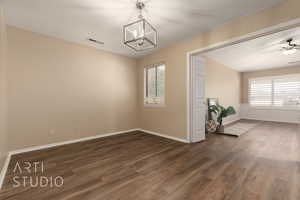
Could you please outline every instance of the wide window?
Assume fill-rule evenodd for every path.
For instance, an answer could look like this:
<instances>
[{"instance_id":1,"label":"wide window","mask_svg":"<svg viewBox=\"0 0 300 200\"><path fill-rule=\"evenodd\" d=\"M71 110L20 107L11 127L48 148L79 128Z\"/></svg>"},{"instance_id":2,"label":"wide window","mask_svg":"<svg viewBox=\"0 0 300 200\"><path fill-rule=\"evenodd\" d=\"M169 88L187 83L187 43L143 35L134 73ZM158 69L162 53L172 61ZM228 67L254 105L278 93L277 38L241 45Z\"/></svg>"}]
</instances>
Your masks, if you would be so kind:
<instances>
[{"instance_id":1,"label":"wide window","mask_svg":"<svg viewBox=\"0 0 300 200\"><path fill-rule=\"evenodd\" d=\"M254 79L249 79L249 101L250 105L255 106L299 106L300 104L300 74L295 75L291 75L272 77L266 77Z\"/></svg>"},{"instance_id":2,"label":"wide window","mask_svg":"<svg viewBox=\"0 0 300 200\"><path fill-rule=\"evenodd\" d=\"M155 105L164 104L165 94L165 65L163 64L158 64L160 65L156 65L145 68L144 73L145 86L145 90L144 103L146 104Z\"/></svg>"}]
</instances>

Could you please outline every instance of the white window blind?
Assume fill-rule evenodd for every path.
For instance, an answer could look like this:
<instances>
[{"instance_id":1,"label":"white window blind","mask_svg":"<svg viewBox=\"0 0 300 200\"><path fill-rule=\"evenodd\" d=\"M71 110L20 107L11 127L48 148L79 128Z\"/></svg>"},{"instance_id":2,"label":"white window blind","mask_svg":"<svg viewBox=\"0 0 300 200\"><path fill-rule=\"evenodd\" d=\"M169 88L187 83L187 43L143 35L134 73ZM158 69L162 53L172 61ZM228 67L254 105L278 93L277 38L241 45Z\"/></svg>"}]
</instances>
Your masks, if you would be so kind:
<instances>
[{"instance_id":1,"label":"white window blind","mask_svg":"<svg viewBox=\"0 0 300 200\"><path fill-rule=\"evenodd\" d=\"M273 79L274 91L274 100L273 102L274 106L286 106L299 105L300 103L300 76L296 77L292 77L280 78Z\"/></svg>"},{"instance_id":2,"label":"white window blind","mask_svg":"<svg viewBox=\"0 0 300 200\"><path fill-rule=\"evenodd\" d=\"M249 96L249 100L250 104L255 106L259 105L268 106L272 105L272 80L268 79L252 79L254 80L250 80Z\"/></svg>"},{"instance_id":3,"label":"white window blind","mask_svg":"<svg viewBox=\"0 0 300 200\"><path fill-rule=\"evenodd\" d=\"M144 76L145 84L145 92L144 103L147 104L162 104L164 103L165 89L165 67L164 63L159 65L151 66L152 67L145 68Z\"/></svg>"},{"instance_id":4,"label":"white window blind","mask_svg":"<svg viewBox=\"0 0 300 200\"><path fill-rule=\"evenodd\" d=\"M250 105L257 106L300 106L300 75L285 75L287 76L267 77L249 80L249 101Z\"/></svg>"}]
</instances>

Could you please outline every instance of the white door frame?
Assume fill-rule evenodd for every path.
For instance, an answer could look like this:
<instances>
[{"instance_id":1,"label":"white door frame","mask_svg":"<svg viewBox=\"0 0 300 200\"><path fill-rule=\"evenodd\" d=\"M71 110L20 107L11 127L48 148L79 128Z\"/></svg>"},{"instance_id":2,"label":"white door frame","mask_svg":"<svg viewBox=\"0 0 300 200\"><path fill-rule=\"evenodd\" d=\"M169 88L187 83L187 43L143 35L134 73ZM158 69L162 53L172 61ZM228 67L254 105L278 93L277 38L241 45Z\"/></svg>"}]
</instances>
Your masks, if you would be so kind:
<instances>
[{"instance_id":1,"label":"white door frame","mask_svg":"<svg viewBox=\"0 0 300 200\"><path fill-rule=\"evenodd\" d=\"M190 72L189 74L191 87L190 88L190 103L189 105L191 106L190 111L190 136L188 141L191 143L198 142L205 140L205 113L206 107L204 103L205 99L205 63L205 59L199 55L191 55L190 58Z\"/></svg>"},{"instance_id":2,"label":"white door frame","mask_svg":"<svg viewBox=\"0 0 300 200\"><path fill-rule=\"evenodd\" d=\"M187 91L186 95L187 99L187 140L190 144L191 142L191 134L192 136L191 130L192 132L191 125L191 118L192 100L191 102L192 96L193 86L191 83L191 75L190 77L191 69L191 56L198 54L206 53L206 52L222 48L254 39L272 34L293 28L300 27L300 18L297 18L297 19L289 21L290 22L283 23L263 29L252 33L247 34L243 36L233 38L207 47L193 50L189 52L188 51L186 55L187 63Z\"/></svg>"}]
</instances>

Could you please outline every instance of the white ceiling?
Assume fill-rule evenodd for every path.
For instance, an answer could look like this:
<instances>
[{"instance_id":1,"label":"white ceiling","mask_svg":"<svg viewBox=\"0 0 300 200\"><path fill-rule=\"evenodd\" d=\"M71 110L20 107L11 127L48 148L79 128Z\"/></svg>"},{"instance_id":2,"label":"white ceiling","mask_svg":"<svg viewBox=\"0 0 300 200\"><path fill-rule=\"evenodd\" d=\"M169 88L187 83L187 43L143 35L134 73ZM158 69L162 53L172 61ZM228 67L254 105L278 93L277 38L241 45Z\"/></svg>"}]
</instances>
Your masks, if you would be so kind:
<instances>
[{"instance_id":1,"label":"white ceiling","mask_svg":"<svg viewBox=\"0 0 300 200\"><path fill-rule=\"evenodd\" d=\"M122 26L137 19L138 14L135 5L136 0L3 0L7 23L14 26L35 32L71 41L130 56L139 56L150 52L145 52L139 54L128 48L122 44ZM159 37L159 49L179 40L191 37L201 32L206 31L240 16L249 14L276 4L284 0L145 0L147 12L146 11L145 16L158 31ZM85 40L89 37L105 42L105 45L95 45Z\"/></svg>"},{"instance_id":2,"label":"white ceiling","mask_svg":"<svg viewBox=\"0 0 300 200\"><path fill-rule=\"evenodd\" d=\"M282 67L297 65L300 66L300 51L299 51L292 55L284 55L281 49L284 45L286 40L290 38L294 38L293 43L300 44L300 28L291 29L259 38L245 42L230 46L212 51L205 54L206 56L215 60L225 65L234 69L242 72L259 70Z\"/></svg>"}]
</instances>

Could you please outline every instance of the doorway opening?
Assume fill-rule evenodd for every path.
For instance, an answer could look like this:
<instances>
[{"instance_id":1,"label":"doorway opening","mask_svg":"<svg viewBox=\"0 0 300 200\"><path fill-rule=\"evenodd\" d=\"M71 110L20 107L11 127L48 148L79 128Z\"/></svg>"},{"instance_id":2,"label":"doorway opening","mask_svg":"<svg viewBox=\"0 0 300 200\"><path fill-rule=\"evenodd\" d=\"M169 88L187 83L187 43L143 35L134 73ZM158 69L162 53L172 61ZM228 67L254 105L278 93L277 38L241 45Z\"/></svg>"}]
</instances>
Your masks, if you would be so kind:
<instances>
[{"instance_id":1,"label":"doorway opening","mask_svg":"<svg viewBox=\"0 0 300 200\"><path fill-rule=\"evenodd\" d=\"M204 54L216 50L245 42L287 30L298 27L300 27L300 18L289 22L280 24L252 33L239 37L228 40L224 42L209 46L209 47L194 50L187 53L187 140L191 143L199 142L205 140L205 124L207 108L206 104L205 89L205 80L207 75L205 71L205 63Z\"/></svg>"}]
</instances>

